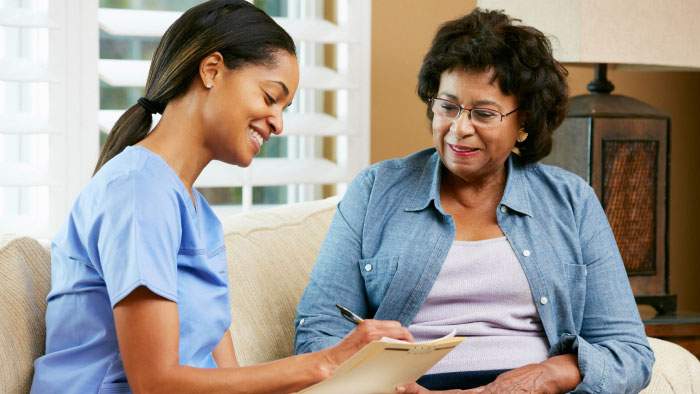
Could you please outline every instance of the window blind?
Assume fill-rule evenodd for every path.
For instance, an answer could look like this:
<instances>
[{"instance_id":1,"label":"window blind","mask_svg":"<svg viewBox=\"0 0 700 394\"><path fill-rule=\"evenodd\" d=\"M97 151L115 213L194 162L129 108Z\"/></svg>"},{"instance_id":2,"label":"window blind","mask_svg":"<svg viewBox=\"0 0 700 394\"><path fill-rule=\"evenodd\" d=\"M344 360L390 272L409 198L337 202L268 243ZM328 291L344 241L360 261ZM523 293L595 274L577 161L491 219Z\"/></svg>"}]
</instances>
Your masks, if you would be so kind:
<instances>
[{"instance_id":1,"label":"window blind","mask_svg":"<svg viewBox=\"0 0 700 394\"><path fill-rule=\"evenodd\" d=\"M220 216L267 206L316 199L343 192L345 184L362 168L369 164L369 56L370 0L257 0L253 3L267 12L290 33L297 44L301 78L299 88L293 104L284 114L284 130L281 137L274 137L263 146L263 150L247 169L215 161L206 167L195 184ZM104 36L157 42L168 26L192 5L190 1L179 6L172 1L149 8L139 7L138 1L125 2L129 7L117 8L101 7L111 2L103 0L98 13L99 26ZM113 87L138 89L139 95L143 90L150 63L149 58L110 58L103 54L99 61L99 74L102 84ZM100 130L107 134L124 109L111 109L102 107L99 114ZM139 97L133 96L129 106Z\"/></svg>"},{"instance_id":2,"label":"window blind","mask_svg":"<svg viewBox=\"0 0 700 394\"><path fill-rule=\"evenodd\" d=\"M89 178L97 155L97 88L94 83L97 73L97 44L89 39L97 28L97 6L68 0L0 0L0 169L0 233L10 232L50 239L64 220L74 198Z\"/></svg>"},{"instance_id":3,"label":"window blind","mask_svg":"<svg viewBox=\"0 0 700 394\"><path fill-rule=\"evenodd\" d=\"M152 53L163 32L183 11L200 2L196 0L102 0L98 2L70 0L0 0L0 233L12 232L50 239L64 221L77 195L90 179L101 145L118 117L142 95ZM269 13L296 40L301 74L300 86L292 106L284 114L284 132L264 144L263 150L247 169L214 161L205 169L195 185L209 201L220 216L274 205L306 201L343 193L346 184L360 170L369 164L370 0L255 0L254 4Z\"/></svg>"}]
</instances>

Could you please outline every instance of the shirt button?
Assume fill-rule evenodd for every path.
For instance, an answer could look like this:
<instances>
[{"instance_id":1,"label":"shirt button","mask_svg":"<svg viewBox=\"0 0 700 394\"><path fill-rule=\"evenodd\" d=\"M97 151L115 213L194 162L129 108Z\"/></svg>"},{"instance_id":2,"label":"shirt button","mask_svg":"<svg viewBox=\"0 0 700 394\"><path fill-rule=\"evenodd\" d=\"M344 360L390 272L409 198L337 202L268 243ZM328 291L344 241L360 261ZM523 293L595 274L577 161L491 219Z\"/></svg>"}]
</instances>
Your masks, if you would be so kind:
<instances>
[{"instance_id":1,"label":"shirt button","mask_svg":"<svg viewBox=\"0 0 700 394\"><path fill-rule=\"evenodd\" d=\"M530 251L526 249L527 250L523 250L523 252L522 252L525 257L527 257L531 255L531 252Z\"/></svg>"},{"instance_id":2,"label":"shirt button","mask_svg":"<svg viewBox=\"0 0 700 394\"><path fill-rule=\"evenodd\" d=\"M365 268L365 270L369 272L370 271L372 270L372 265L370 264L366 264L364 268Z\"/></svg>"},{"instance_id":3,"label":"shirt button","mask_svg":"<svg viewBox=\"0 0 700 394\"><path fill-rule=\"evenodd\" d=\"M548 301L547 297L543 297L540 299L540 303L543 305L547 304Z\"/></svg>"},{"instance_id":4,"label":"shirt button","mask_svg":"<svg viewBox=\"0 0 700 394\"><path fill-rule=\"evenodd\" d=\"M506 213L507 211L507 210L506 206L502 206L501 205L500 210L502 213Z\"/></svg>"},{"instance_id":5,"label":"shirt button","mask_svg":"<svg viewBox=\"0 0 700 394\"><path fill-rule=\"evenodd\" d=\"M304 324L305 320L303 317L301 320L300 318L299 325L300 325Z\"/></svg>"}]
</instances>

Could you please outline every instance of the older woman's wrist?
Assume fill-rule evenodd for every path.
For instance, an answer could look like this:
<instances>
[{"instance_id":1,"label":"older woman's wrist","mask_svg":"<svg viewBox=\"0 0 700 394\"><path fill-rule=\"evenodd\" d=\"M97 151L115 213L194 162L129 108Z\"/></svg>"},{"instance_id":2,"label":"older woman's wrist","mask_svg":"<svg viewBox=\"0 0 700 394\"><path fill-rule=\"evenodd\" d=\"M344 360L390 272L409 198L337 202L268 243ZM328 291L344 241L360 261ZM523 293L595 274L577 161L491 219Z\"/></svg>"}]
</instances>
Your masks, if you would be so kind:
<instances>
[{"instance_id":1,"label":"older woman's wrist","mask_svg":"<svg viewBox=\"0 0 700 394\"><path fill-rule=\"evenodd\" d=\"M554 379L555 384L559 393L563 393L571 391L581 383L582 379L578 364L578 357L574 354L564 354L545 360L541 364L549 369Z\"/></svg>"}]
</instances>

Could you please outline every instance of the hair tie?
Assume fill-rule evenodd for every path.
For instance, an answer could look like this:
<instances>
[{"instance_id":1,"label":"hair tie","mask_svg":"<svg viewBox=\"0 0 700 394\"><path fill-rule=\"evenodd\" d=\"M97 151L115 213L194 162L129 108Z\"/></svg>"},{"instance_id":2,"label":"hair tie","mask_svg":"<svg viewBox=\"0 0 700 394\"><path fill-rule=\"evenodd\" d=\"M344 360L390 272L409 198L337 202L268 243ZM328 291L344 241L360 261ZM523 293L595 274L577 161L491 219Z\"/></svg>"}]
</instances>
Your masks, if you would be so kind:
<instances>
[{"instance_id":1,"label":"hair tie","mask_svg":"<svg viewBox=\"0 0 700 394\"><path fill-rule=\"evenodd\" d=\"M138 99L137 103L143 107L148 113L153 114L157 113L162 114L165 108L165 106L164 105L160 105L144 97L142 97Z\"/></svg>"}]
</instances>

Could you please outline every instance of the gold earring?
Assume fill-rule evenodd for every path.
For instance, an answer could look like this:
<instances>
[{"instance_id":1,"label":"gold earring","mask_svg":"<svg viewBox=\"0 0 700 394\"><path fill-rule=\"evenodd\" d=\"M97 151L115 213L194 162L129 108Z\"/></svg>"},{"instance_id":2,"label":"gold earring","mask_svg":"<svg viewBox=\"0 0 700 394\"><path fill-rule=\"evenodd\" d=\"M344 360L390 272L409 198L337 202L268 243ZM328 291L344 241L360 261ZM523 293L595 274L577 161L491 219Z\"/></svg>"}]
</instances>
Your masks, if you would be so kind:
<instances>
[{"instance_id":1,"label":"gold earring","mask_svg":"<svg viewBox=\"0 0 700 394\"><path fill-rule=\"evenodd\" d=\"M517 135L516 140L519 144L520 143L524 142L527 138L529 133L525 132L524 128L520 128L518 132L518 137ZM514 146L511 151L517 155L521 155L520 149L516 146Z\"/></svg>"},{"instance_id":2,"label":"gold earring","mask_svg":"<svg viewBox=\"0 0 700 394\"><path fill-rule=\"evenodd\" d=\"M524 128L520 128L519 132L518 133L517 142L521 143L525 141L527 138L529 133L525 132Z\"/></svg>"}]
</instances>

